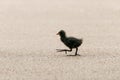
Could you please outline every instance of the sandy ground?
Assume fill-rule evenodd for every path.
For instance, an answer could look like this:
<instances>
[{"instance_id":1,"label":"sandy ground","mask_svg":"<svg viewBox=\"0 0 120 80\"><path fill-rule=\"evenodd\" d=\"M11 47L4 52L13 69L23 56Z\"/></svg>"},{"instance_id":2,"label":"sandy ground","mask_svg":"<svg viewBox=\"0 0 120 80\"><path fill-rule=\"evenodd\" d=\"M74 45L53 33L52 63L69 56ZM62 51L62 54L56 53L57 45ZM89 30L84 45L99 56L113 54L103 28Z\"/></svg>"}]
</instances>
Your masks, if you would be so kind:
<instances>
[{"instance_id":1,"label":"sandy ground","mask_svg":"<svg viewBox=\"0 0 120 80\"><path fill-rule=\"evenodd\" d=\"M120 34L119 36L120 30L120 0L58 0L4 0L0 0L0 80L119 80L120 78ZM65 30L68 36L73 36L84 39L84 43L82 45L79 49L79 53L82 56L67 56L63 53L57 53L55 49L62 49L66 48L60 41L58 36L55 34L61 29ZM75 51L68 53L74 55Z\"/></svg>"}]
</instances>

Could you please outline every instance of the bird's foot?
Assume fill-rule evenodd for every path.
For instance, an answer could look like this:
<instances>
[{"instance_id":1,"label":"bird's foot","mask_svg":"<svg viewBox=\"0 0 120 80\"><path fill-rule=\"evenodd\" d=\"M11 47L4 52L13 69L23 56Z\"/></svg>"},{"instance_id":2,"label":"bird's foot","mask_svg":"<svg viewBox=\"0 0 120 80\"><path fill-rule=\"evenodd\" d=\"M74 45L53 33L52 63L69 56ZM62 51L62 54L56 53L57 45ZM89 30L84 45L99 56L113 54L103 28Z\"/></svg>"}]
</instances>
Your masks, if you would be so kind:
<instances>
[{"instance_id":1,"label":"bird's foot","mask_svg":"<svg viewBox=\"0 0 120 80\"><path fill-rule=\"evenodd\" d=\"M75 56L82 56L79 54L75 54Z\"/></svg>"},{"instance_id":2,"label":"bird's foot","mask_svg":"<svg viewBox=\"0 0 120 80\"><path fill-rule=\"evenodd\" d=\"M82 56L78 54L76 55L66 55L69 56Z\"/></svg>"}]
</instances>

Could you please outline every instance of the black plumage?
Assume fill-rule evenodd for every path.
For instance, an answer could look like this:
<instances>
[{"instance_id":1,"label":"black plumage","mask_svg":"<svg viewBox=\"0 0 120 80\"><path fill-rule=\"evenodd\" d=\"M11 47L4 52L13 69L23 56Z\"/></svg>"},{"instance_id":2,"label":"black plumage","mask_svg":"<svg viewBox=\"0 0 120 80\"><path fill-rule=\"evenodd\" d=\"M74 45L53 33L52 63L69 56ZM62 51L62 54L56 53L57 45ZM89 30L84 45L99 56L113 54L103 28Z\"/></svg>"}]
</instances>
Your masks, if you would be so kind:
<instances>
[{"instance_id":1,"label":"black plumage","mask_svg":"<svg viewBox=\"0 0 120 80\"><path fill-rule=\"evenodd\" d=\"M60 52L65 51L67 54L67 50L69 52L71 52L73 48L76 48L75 56L76 56L78 51L78 47L81 46L81 45L83 41L83 39L79 39L72 37L67 37L65 31L63 30L60 31L56 34L59 35L61 40L70 50L65 49L59 50L61 49L57 49L59 53Z\"/></svg>"}]
</instances>

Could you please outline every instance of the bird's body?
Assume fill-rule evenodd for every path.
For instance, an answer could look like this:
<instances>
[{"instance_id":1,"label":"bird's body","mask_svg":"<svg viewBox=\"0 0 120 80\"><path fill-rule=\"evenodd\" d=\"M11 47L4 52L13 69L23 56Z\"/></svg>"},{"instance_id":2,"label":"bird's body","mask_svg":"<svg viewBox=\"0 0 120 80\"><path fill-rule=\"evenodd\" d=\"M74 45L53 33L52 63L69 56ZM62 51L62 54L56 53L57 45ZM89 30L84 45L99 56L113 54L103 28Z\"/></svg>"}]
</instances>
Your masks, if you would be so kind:
<instances>
[{"instance_id":1,"label":"bird's body","mask_svg":"<svg viewBox=\"0 0 120 80\"><path fill-rule=\"evenodd\" d=\"M73 37L67 37L65 38L61 38L61 40L65 45L71 49L71 48L75 48L79 47L82 43L82 39L78 39Z\"/></svg>"},{"instance_id":2,"label":"bird's body","mask_svg":"<svg viewBox=\"0 0 120 80\"><path fill-rule=\"evenodd\" d=\"M72 51L73 48L76 48L76 52L75 55L77 55L78 47L82 44L83 40L82 39L78 39L73 37L67 37L65 31L62 30L57 34L61 36L60 37L61 41L71 50L61 50L64 51Z\"/></svg>"}]
</instances>

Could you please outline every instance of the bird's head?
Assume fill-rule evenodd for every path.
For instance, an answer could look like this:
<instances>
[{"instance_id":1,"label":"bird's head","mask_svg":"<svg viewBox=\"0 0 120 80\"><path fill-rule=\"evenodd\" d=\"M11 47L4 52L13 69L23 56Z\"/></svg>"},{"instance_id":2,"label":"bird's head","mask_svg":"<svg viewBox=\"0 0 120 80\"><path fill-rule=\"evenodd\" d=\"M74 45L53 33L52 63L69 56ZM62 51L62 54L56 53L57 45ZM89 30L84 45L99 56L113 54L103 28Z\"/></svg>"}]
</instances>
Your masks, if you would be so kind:
<instances>
[{"instance_id":1,"label":"bird's head","mask_svg":"<svg viewBox=\"0 0 120 80\"><path fill-rule=\"evenodd\" d=\"M63 30L61 30L56 34L62 37L65 37L66 35L65 31Z\"/></svg>"}]
</instances>

